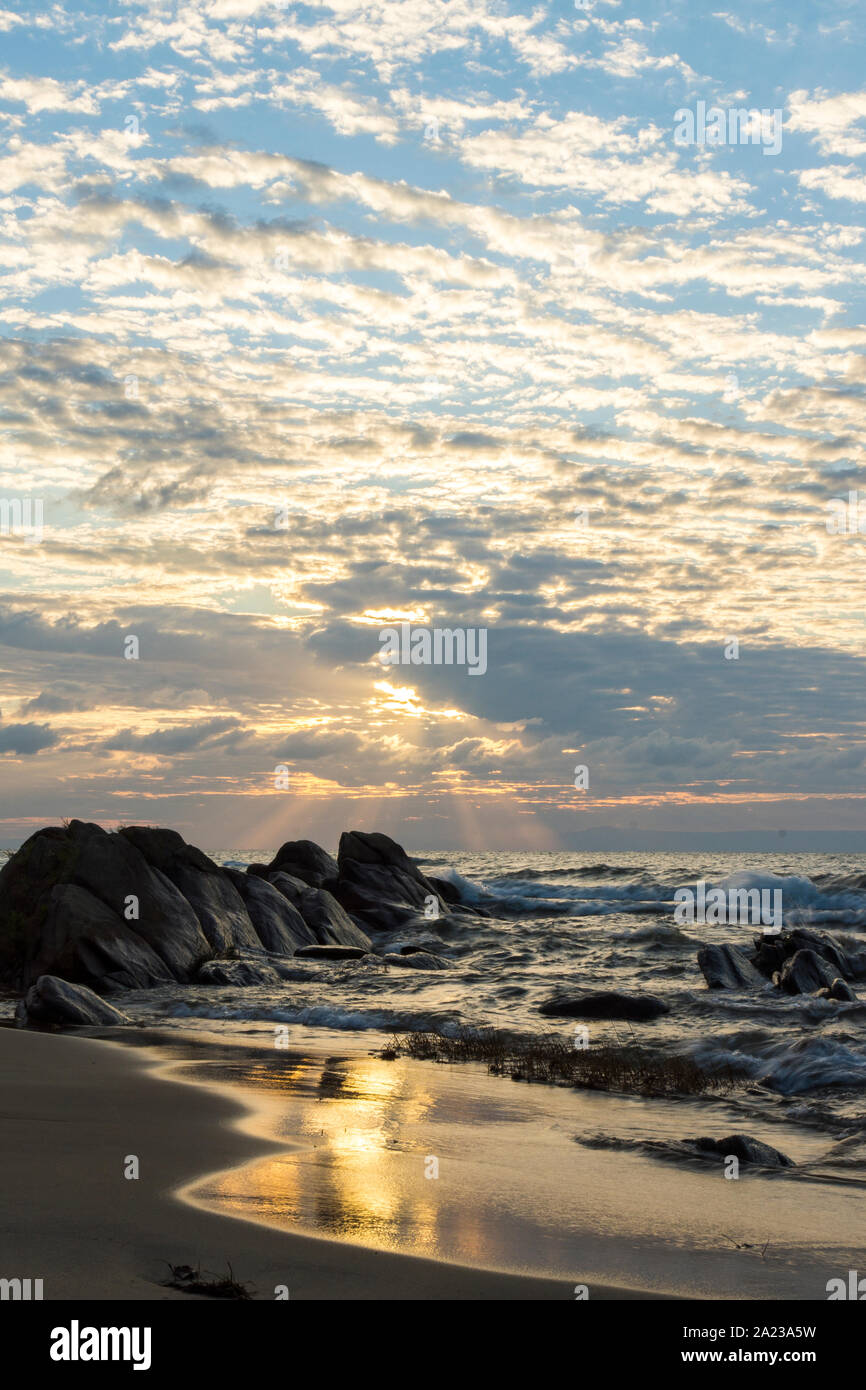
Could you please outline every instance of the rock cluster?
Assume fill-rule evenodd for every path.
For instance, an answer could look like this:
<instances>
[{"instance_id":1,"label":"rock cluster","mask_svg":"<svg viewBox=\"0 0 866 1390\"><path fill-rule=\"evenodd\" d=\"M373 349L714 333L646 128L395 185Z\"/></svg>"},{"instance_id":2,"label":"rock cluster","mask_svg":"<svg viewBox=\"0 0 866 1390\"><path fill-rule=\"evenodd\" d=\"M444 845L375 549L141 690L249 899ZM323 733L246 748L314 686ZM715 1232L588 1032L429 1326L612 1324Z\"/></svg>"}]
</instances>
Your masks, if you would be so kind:
<instances>
[{"instance_id":1,"label":"rock cluster","mask_svg":"<svg viewBox=\"0 0 866 1390\"><path fill-rule=\"evenodd\" d=\"M755 937L751 955L736 945L706 945L700 948L697 959L708 986L713 989L768 988L771 984L785 994L808 994L844 1002L857 1002L857 996L848 982L866 978L866 949L847 947L831 933L807 928L797 928L777 935Z\"/></svg>"},{"instance_id":2,"label":"rock cluster","mask_svg":"<svg viewBox=\"0 0 866 1390\"><path fill-rule=\"evenodd\" d=\"M98 825L74 820L66 826L48 826L32 835L0 870L0 980L27 992L25 1010L34 1018L72 1007L72 993L58 989L64 982L103 994L122 989L145 989L175 982L262 984L283 979L286 958L353 960L374 950L372 937L423 920L476 912L462 904L453 885L428 879L401 847L385 835L351 831L342 835L337 860L310 840L285 843L270 864L252 864L247 872L221 867L173 830L135 826L108 833ZM417 968L439 968L436 956L412 962ZM78 999L78 1007L87 1014L87 1000Z\"/></svg>"}]
</instances>

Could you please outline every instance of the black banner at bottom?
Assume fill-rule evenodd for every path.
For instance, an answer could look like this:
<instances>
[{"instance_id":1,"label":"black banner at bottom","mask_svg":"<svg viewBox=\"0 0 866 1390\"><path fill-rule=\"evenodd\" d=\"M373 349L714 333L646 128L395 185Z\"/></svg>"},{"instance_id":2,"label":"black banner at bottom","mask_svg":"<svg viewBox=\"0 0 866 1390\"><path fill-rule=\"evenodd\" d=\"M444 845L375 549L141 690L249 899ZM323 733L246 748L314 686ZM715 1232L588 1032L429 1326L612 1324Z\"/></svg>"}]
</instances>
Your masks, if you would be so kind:
<instances>
[{"instance_id":1,"label":"black banner at bottom","mask_svg":"<svg viewBox=\"0 0 866 1390\"><path fill-rule=\"evenodd\" d=\"M511 1303L437 1301L419 1317L408 1316L404 1304L382 1307L373 1302L247 1302L243 1308L216 1301L162 1302L0 1303L0 1333L7 1348L26 1349L28 1370L48 1375L49 1383L98 1378L102 1374L165 1377L256 1375L267 1366L284 1364L301 1350L323 1358L330 1379L342 1361L357 1375L361 1350L375 1362L377 1342L386 1365L398 1369L393 1357L406 1334L422 1356L425 1375L439 1365L453 1373L466 1359L465 1335L483 1351L486 1372L496 1369L501 1356L512 1380L518 1368L510 1361L516 1342L531 1356L546 1358L552 1344L534 1340L533 1332L574 1337L575 1372L590 1353L603 1358L607 1373L665 1375L676 1366L698 1375L711 1368L761 1367L768 1371L806 1366L826 1377L855 1363L863 1343L864 1319L858 1308L837 1303L649 1300L597 1301L572 1297L570 1308L544 1308L539 1302L525 1303L518 1313Z\"/></svg>"}]
</instances>

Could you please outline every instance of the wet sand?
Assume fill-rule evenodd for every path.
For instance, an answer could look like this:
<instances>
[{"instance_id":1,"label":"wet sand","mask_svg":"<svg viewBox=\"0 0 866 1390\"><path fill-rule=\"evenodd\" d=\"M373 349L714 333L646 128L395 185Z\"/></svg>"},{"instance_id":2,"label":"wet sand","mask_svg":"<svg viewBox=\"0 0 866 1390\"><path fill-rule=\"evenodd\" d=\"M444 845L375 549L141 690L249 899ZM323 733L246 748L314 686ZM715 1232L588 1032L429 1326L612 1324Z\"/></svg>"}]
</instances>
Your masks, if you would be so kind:
<instances>
[{"instance_id":1,"label":"wet sand","mask_svg":"<svg viewBox=\"0 0 866 1390\"><path fill-rule=\"evenodd\" d=\"M717 1138L744 1130L742 1098L646 1098L521 1083L489 1075L482 1064L446 1066L359 1050L365 1041L319 1029L292 1030L293 1052L274 1052L272 1026L246 1023L243 1041L202 1024L174 1042L180 1073L239 1091L254 1109L252 1123L259 1133L285 1138L286 1150L189 1186L190 1200L287 1229L307 1229L345 1242L503 1270L587 1285L591 1298L610 1286L648 1297L824 1300L827 1281L863 1265L863 1178L857 1170L828 1164L826 1135L783 1118L760 1124L754 1134L791 1156L797 1169L769 1172L743 1167L737 1180L726 1179L723 1159L685 1164L648 1156L633 1145L708 1134Z\"/></svg>"},{"instance_id":2,"label":"wet sand","mask_svg":"<svg viewBox=\"0 0 866 1390\"><path fill-rule=\"evenodd\" d=\"M285 1155L286 1145L267 1140L260 1131L262 1117L219 1088L166 1079L159 1055L100 1039L0 1028L0 1119L3 1131L3 1181L0 1185L0 1228L3 1232L1 1277L43 1279L45 1299L166 1300L192 1297L161 1286L169 1261L224 1275L227 1263L257 1298L274 1299L277 1286L286 1285L291 1299L574 1299L573 1288L563 1281L524 1278L291 1233L194 1205L177 1195L194 1178L265 1156ZM140 1177L128 1180L123 1173L133 1155L138 1158ZM618 1297L618 1291L599 1287L593 1297Z\"/></svg>"},{"instance_id":3,"label":"wet sand","mask_svg":"<svg viewBox=\"0 0 866 1390\"><path fill-rule=\"evenodd\" d=\"M229 1266L255 1297L272 1299L280 1285L295 1299L574 1299L576 1284L586 1284L590 1298L825 1299L826 1280L858 1267L862 1184L835 1186L815 1174L794 1179L752 1175L730 1183L714 1170L694 1171L586 1142L601 1133L664 1137L674 1131L715 1132L725 1115L710 1118L701 1102L654 1102L513 1083L474 1066L446 1067L403 1059L389 1062L358 1050L357 1040L312 1032L293 1040L293 1051L275 1055L272 1029L251 1026L243 1042L200 1029L158 1034L126 1029L109 1039L0 1029L0 1110L4 1131L4 1182L0 1191L4 1277L43 1278L46 1298L181 1299L191 1296L162 1286L170 1261L223 1275ZM770 1135L806 1169L823 1143L790 1126ZM123 1176L133 1154L140 1164L137 1180Z\"/></svg>"}]
</instances>

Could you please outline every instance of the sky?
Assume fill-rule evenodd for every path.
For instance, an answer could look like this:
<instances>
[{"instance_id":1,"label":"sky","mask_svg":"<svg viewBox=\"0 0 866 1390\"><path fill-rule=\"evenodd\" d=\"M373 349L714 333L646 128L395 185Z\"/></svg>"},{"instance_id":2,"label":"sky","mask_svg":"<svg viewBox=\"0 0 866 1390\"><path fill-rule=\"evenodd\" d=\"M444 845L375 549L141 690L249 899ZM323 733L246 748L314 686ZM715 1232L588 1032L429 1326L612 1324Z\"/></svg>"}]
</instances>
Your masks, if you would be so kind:
<instances>
[{"instance_id":1,"label":"sky","mask_svg":"<svg viewBox=\"0 0 866 1390\"><path fill-rule=\"evenodd\" d=\"M0 841L9 845L59 817L172 826L204 848L267 848L299 836L334 845L342 828L381 829L413 848L556 849L658 833L711 846L734 834L800 842L864 832L864 558L866 551L864 232L866 225L865 12L855 3L705 7L606 0L392 0L119 2L0 11ZM487 666L381 663L384 626L484 632Z\"/></svg>"}]
</instances>

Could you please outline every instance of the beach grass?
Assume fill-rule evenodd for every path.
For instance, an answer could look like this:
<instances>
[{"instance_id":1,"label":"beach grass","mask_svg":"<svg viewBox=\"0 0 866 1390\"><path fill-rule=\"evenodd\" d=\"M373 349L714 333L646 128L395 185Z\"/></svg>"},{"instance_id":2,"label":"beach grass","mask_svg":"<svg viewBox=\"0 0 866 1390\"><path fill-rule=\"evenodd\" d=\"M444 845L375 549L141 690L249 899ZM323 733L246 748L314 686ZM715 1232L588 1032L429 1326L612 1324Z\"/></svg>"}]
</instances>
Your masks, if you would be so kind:
<instances>
[{"instance_id":1,"label":"beach grass","mask_svg":"<svg viewBox=\"0 0 866 1390\"><path fill-rule=\"evenodd\" d=\"M386 1060L402 1056L441 1063L477 1062L485 1064L492 1075L511 1076L512 1080L645 1095L689 1095L730 1092L748 1078L730 1067L709 1074L688 1057L660 1055L642 1046L633 1036L592 1047L576 1047L572 1041L554 1033L522 1040L497 1030L465 1030L449 1036L432 1031L396 1035L378 1054Z\"/></svg>"}]
</instances>

